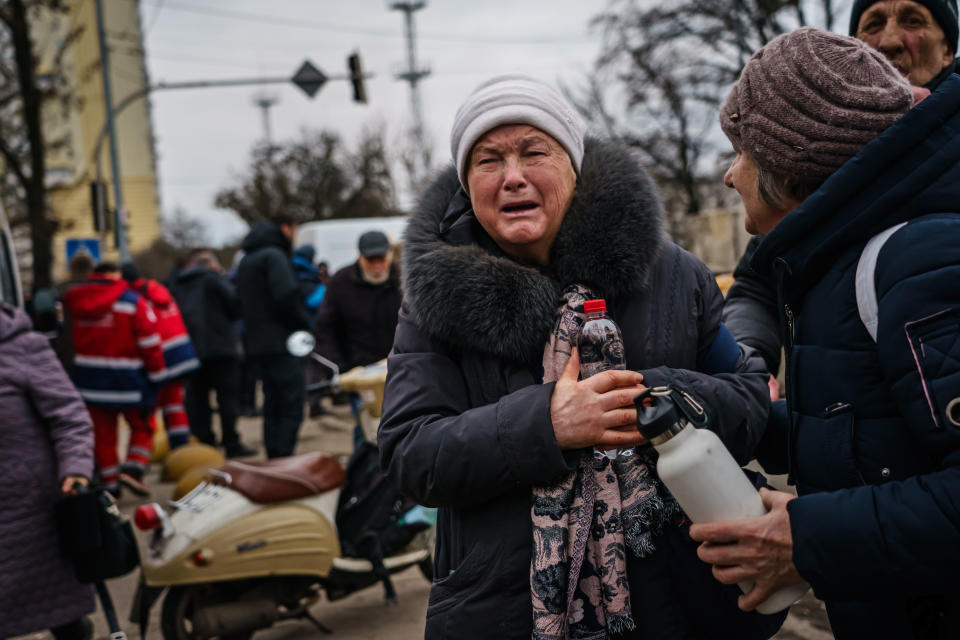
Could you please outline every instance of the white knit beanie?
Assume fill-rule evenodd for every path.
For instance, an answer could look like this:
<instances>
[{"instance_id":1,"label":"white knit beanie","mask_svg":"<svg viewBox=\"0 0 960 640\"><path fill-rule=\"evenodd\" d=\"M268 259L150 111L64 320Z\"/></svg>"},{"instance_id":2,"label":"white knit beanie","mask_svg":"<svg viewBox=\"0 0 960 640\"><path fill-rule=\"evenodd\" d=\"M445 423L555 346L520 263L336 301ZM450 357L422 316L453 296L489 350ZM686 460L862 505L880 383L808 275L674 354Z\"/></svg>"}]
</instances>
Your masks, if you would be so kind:
<instances>
[{"instance_id":1,"label":"white knit beanie","mask_svg":"<svg viewBox=\"0 0 960 640\"><path fill-rule=\"evenodd\" d=\"M466 161L473 146L479 138L496 127L508 124L527 124L543 131L555 139L567 152L578 175L580 171L584 150L584 125L573 109L555 89L532 77L516 74L496 76L475 89L461 106L456 115L451 132L451 151L461 184L467 190L466 173Z\"/></svg>"}]
</instances>

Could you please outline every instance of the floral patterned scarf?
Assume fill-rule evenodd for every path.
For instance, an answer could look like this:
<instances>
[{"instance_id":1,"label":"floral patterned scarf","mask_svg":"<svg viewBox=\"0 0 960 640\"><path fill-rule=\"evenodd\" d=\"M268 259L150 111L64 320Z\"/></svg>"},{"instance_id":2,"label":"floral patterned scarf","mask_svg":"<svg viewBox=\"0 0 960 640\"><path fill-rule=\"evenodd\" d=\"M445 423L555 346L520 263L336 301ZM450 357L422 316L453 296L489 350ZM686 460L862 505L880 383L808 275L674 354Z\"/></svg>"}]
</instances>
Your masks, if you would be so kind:
<instances>
[{"instance_id":1,"label":"floral patterned scarf","mask_svg":"<svg viewBox=\"0 0 960 640\"><path fill-rule=\"evenodd\" d=\"M534 547L531 568L531 585L534 623L533 640L604 639L610 634L634 629L626 567L626 553L644 558L654 550L652 540L673 518L680 509L656 476L648 453L625 450L612 459L602 452L586 448L581 452L576 470L557 485L534 487L532 512ZM585 319L582 302L597 296L581 285L570 285L564 292L555 328L545 349L543 360L544 382L556 381L567 362Z\"/></svg>"}]
</instances>

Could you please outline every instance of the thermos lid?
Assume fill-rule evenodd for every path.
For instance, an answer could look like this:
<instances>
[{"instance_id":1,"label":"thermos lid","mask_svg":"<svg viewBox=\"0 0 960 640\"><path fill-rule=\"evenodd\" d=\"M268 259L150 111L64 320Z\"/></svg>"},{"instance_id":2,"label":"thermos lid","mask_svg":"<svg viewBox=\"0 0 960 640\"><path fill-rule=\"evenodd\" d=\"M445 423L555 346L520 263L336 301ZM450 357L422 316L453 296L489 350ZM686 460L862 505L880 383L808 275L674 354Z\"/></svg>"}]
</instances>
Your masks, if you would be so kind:
<instances>
[{"instance_id":1,"label":"thermos lid","mask_svg":"<svg viewBox=\"0 0 960 640\"><path fill-rule=\"evenodd\" d=\"M677 425L684 422L672 398L668 395L653 395L652 390L648 389L637 395L634 401L638 417L638 429L642 435L651 441L661 435L669 431ZM652 402L652 406L646 406L648 400Z\"/></svg>"},{"instance_id":2,"label":"thermos lid","mask_svg":"<svg viewBox=\"0 0 960 640\"><path fill-rule=\"evenodd\" d=\"M584 312L589 314L590 313L606 312L606 304L604 298L586 300L584 303Z\"/></svg>"}]
</instances>

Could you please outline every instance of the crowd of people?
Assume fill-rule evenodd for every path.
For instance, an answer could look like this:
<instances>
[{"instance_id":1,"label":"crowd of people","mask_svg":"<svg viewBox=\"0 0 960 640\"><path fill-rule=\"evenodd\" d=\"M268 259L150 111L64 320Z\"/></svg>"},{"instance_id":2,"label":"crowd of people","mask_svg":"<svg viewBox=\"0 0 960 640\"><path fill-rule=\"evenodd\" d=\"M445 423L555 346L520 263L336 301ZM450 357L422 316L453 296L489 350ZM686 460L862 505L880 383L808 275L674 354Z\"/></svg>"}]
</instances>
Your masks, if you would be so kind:
<instances>
[{"instance_id":1,"label":"crowd of people","mask_svg":"<svg viewBox=\"0 0 960 640\"><path fill-rule=\"evenodd\" d=\"M259 451L242 443L237 428L245 379L262 382L263 441L267 458L294 455L306 391L302 359L287 352L287 336L300 329L316 333L319 352L343 369L383 360L390 348L400 297L396 268L391 269L392 248L385 234L372 230L360 238L358 262L327 278L325 264L316 265L312 246L290 249L296 226L290 218L277 218L254 226L243 243L243 256L234 272L226 273L213 250L194 249L164 283L143 277L134 263L96 262L84 252L71 258L68 279L57 287L64 320L52 340L33 330L26 312L0 302L0 413L5 443L0 455L8 480L0 523L3 540L0 561L7 570L0 586L0 638L49 627L58 640L88 639L93 627L84 615L93 609L93 588L77 583L71 563L61 554L52 509L58 497L95 482L118 499L124 489L142 498L151 494L145 479L161 415L171 451L187 444L192 436L201 443L222 447L227 458L254 456ZM121 417L130 430L124 455L118 450ZM220 434L213 433L211 393L215 394Z\"/></svg>"},{"instance_id":2,"label":"crowd of people","mask_svg":"<svg viewBox=\"0 0 960 640\"><path fill-rule=\"evenodd\" d=\"M666 236L659 192L637 159L617 142L591 137L567 99L543 81L523 75L494 76L468 95L454 117L449 146L454 164L428 187L409 219L401 270L387 236L375 229L359 237L357 261L328 277L312 246L294 247L296 221L281 215L252 226L235 270L227 274L212 250L195 250L165 285L142 277L136 267L75 257L60 291L67 330L50 343L18 308L0 305L0 456L6 475L0 536L18 544L0 546L0 605L0 637L51 627L56 638L88 638L92 597L54 553L56 532L44 505L95 480L114 493L148 494L144 479L159 411L173 448L194 437L215 446L209 395L215 391L222 445L228 457L257 454L241 442L235 425L252 378L262 381L263 442L268 459L295 453L308 384L320 375L287 349L290 334L310 330L318 353L344 370L389 358L379 442L382 469L407 497L439 509L426 638L575 638L766 639L776 634L786 614L761 615L754 610L775 591L805 582L824 603L836 638L946 639L960 635L960 593L953 582L960 560L960 119L957 0L855 0L846 36L804 27L770 41L748 60L718 114L735 156L722 181L741 196L751 239L725 300L708 268ZM767 473L785 474L796 492L776 491L754 474L767 515L728 522L690 522L656 475L656 452L636 429L640 392L671 387L686 396L742 466L755 458ZM591 298L602 298L623 332L626 368L580 379L577 332ZM119 417L131 428L123 460L116 449ZM776 381L785 354L782 394Z\"/></svg>"}]
</instances>

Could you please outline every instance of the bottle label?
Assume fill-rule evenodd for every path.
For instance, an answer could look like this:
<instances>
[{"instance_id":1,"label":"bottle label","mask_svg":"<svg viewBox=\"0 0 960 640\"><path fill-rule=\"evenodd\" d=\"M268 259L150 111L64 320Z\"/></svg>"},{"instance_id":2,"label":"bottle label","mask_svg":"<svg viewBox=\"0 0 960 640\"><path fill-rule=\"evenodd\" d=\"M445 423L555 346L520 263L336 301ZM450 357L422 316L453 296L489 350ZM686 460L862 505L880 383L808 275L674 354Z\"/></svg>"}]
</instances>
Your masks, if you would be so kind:
<instances>
[{"instance_id":1,"label":"bottle label","mask_svg":"<svg viewBox=\"0 0 960 640\"><path fill-rule=\"evenodd\" d=\"M605 370L612 369L618 369L622 370L626 368L625 351L622 338L616 328L604 331L600 339L592 335L594 341L582 340L580 346L580 357L581 377L586 378Z\"/></svg>"}]
</instances>

